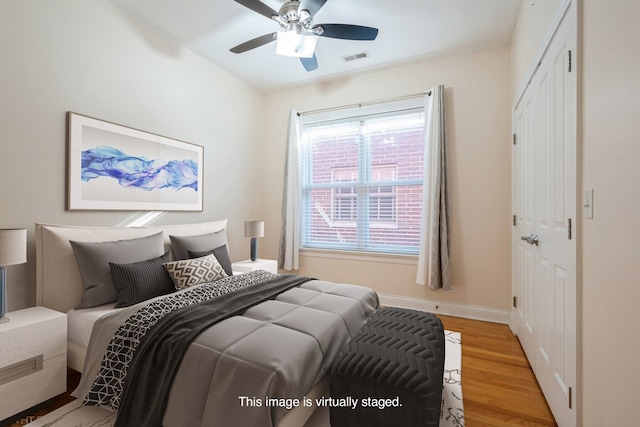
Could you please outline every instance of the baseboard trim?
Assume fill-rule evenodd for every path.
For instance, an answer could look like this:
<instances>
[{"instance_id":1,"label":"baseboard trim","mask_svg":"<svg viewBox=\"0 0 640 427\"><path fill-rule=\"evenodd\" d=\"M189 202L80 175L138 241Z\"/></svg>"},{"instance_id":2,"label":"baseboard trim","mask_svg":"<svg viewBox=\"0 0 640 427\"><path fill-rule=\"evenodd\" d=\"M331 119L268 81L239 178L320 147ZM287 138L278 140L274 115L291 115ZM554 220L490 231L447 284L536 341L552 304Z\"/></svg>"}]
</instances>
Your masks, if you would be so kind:
<instances>
[{"instance_id":1,"label":"baseboard trim","mask_svg":"<svg viewBox=\"0 0 640 427\"><path fill-rule=\"evenodd\" d=\"M510 325L510 310L502 310L491 308L464 305L460 305L431 301L423 299L406 297L391 295L379 294L380 304L384 306L389 306L419 310L431 313L496 323L505 324Z\"/></svg>"}]
</instances>

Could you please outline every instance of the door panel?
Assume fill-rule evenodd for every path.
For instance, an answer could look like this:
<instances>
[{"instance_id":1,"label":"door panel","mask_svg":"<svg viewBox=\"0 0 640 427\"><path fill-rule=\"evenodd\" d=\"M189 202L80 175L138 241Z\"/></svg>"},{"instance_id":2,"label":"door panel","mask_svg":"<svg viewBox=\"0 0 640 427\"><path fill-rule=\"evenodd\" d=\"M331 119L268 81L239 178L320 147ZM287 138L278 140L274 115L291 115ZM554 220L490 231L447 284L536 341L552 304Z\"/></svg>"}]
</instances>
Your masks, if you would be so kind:
<instances>
[{"instance_id":1,"label":"door panel","mask_svg":"<svg viewBox=\"0 0 640 427\"><path fill-rule=\"evenodd\" d=\"M533 233L534 225L532 184L533 180L533 166L530 161L533 154L530 133L533 128L531 121L533 116L532 111L533 106L531 97L527 95L516 112L516 133L518 137L517 143L514 147L513 162L514 171L519 171L514 176L514 204L517 228L516 236L528 236ZM531 246L518 237L514 241L514 247L517 254L514 258L514 277L516 281L518 303L516 307L516 332L529 359L534 358L535 339L536 333L534 287L535 258Z\"/></svg>"},{"instance_id":2,"label":"door panel","mask_svg":"<svg viewBox=\"0 0 640 427\"><path fill-rule=\"evenodd\" d=\"M538 256L538 280L535 285L538 290L537 297L539 301L537 305L538 309L536 313L539 319L538 342L538 350L539 354L542 358L542 363L549 363L550 343L549 325L553 323L549 315L550 303L550 299L553 295L553 290L550 286L551 280L549 280L552 275L550 271L552 263L546 258ZM541 361L536 360L536 368Z\"/></svg>"}]
</instances>

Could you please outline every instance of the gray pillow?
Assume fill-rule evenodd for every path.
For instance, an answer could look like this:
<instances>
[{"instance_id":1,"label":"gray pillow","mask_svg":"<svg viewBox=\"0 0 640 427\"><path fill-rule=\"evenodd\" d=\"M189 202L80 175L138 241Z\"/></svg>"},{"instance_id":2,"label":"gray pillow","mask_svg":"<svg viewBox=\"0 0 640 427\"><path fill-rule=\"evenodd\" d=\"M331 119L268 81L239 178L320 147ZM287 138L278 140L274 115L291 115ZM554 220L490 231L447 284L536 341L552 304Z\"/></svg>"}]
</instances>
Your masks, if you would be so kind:
<instances>
[{"instance_id":1,"label":"gray pillow","mask_svg":"<svg viewBox=\"0 0 640 427\"><path fill-rule=\"evenodd\" d=\"M189 251L195 252L210 251L214 249L227 244L226 233L226 229L221 230L213 233L190 236L176 236L170 235L171 247L174 260L180 260L189 259Z\"/></svg>"},{"instance_id":2,"label":"gray pillow","mask_svg":"<svg viewBox=\"0 0 640 427\"><path fill-rule=\"evenodd\" d=\"M228 246L224 245L217 248L211 250L203 251L196 251L188 250L188 254L190 259L197 258L205 256L209 254L213 254L216 258L227 274L229 276L233 275L232 265L228 251L227 247Z\"/></svg>"},{"instance_id":3,"label":"gray pillow","mask_svg":"<svg viewBox=\"0 0 640 427\"><path fill-rule=\"evenodd\" d=\"M70 241L81 275L84 288L81 303L74 308L78 309L93 307L117 301L117 293L114 286L109 263L130 263L143 261L162 256L164 252L164 241L163 232L141 238L106 242L84 242Z\"/></svg>"},{"instance_id":4,"label":"gray pillow","mask_svg":"<svg viewBox=\"0 0 640 427\"><path fill-rule=\"evenodd\" d=\"M174 292L176 290L172 279L162 264L171 261L170 252L166 252L163 256L148 260L132 263L109 263L114 285L117 292L117 301L116 308L127 307L152 298Z\"/></svg>"}]
</instances>

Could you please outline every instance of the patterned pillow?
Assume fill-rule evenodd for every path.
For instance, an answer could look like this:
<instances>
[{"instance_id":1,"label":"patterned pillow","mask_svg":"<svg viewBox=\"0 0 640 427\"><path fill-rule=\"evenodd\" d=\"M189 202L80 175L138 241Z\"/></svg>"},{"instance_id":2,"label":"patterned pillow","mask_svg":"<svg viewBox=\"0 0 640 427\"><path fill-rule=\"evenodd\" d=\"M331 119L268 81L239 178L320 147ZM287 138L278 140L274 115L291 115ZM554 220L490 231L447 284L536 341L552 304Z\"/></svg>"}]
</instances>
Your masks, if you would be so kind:
<instances>
[{"instance_id":1,"label":"patterned pillow","mask_svg":"<svg viewBox=\"0 0 640 427\"><path fill-rule=\"evenodd\" d=\"M213 254L198 258L168 262L163 264L165 268L171 277L177 290L203 283L211 282L228 276Z\"/></svg>"}]
</instances>

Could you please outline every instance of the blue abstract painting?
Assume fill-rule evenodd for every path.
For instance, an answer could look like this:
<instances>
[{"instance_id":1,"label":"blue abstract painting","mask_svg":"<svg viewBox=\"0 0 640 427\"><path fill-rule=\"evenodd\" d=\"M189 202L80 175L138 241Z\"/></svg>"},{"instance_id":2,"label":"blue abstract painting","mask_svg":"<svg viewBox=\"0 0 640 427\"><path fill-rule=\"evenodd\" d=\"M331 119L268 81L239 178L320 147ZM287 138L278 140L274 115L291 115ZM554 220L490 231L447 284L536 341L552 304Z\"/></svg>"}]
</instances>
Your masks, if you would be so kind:
<instances>
[{"instance_id":1,"label":"blue abstract painting","mask_svg":"<svg viewBox=\"0 0 640 427\"><path fill-rule=\"evenodd\" d=\"M99 146L82 151L81 179L86 182L101 177L115 178L122 187L151 191L159 189L173 189L178 190L190 188L198 192L198 165L196 161L190 159L180 160L170 160L148 159L144 157L131 156L115 148L107 146Z\"/></svg>"},{"instance_id":2,"label":"blue abstract painting","mask_svg":"<svg viewBox=\"0 0 640 427\"><path fill-rule=\"evenodd\" d=\"M69 112L68 117L68 210L125 210L148 211L203 211L204 165L204 147L164 136Z\"/></svg>"}]
</instances>

